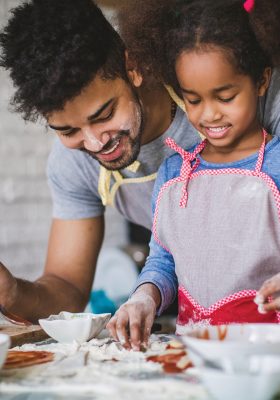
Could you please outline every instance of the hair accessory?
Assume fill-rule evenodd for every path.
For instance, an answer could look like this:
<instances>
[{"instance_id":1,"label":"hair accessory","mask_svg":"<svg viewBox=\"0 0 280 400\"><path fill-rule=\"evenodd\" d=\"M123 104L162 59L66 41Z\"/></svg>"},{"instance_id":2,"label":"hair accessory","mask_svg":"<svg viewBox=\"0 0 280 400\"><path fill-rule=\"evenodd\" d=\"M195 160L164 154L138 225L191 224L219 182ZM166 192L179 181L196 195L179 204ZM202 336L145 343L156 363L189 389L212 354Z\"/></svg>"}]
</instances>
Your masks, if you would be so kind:
<instances>
[{"instance_id":1,"label":"hair accessory","mask_svg":"<svg viewBox=\"0 0 280 400\"><path fill-rule=\"evenodd\" d=\"M244 9L249 13L253 10L255 4L255 0L246 0L243 5Z\"/></svg>"}]
</instances>

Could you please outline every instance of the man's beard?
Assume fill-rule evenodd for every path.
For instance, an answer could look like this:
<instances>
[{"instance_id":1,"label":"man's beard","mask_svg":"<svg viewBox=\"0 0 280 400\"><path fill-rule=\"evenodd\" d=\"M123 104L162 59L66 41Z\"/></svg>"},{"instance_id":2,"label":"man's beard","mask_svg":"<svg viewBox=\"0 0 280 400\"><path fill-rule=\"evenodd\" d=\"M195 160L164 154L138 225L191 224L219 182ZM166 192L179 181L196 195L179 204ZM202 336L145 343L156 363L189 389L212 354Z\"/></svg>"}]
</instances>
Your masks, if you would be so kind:
<instances>
[{"instance_id":1,"label":"man's beard","mask_svg":"<svg viewBox=\"0 0 280 400\"><path fill-rule=\"evenodd\" d=\"M141 146L141 139L144 128L144 116L140 101L137 101L138 107L138 117L140 122L139 126L138 131L134 138L131 137L131 130L120 130L116 137L112 139L102 148L102 152L106 151L113 147L122 137L126 137L131 151L123 153L118 159L111 161L106 162L98 158L98 154L90 151L86 149L80 149L96 160L104 167L108 170L120 170L125 168L132 164L137 158L140 152Z\"/></svg>"},{"instance_id":2,"label":"man's beard","mask_svg":"<svg viewBox=\"0 0 280 400\"><path fill-rule=\"evenodd\" d=\"M85 149L81 150L86 153L91 157L98 161L100 165L104 167L108 170L120 170L125 168L132 164L137 158L139 154L141 147L141 133L140 129L137 135L133 140L130 136L130 131L120 131L116 138L108 142L108 147L107 145L101 150L106 152L106 149L112 148L116 142L125 136L128 138L128 142L130 146L130 150L129 154L125 153L118 159L111 161L107 162L99 159L98 157L98 153L94 153Z\"/></svg>"}]
</instances>

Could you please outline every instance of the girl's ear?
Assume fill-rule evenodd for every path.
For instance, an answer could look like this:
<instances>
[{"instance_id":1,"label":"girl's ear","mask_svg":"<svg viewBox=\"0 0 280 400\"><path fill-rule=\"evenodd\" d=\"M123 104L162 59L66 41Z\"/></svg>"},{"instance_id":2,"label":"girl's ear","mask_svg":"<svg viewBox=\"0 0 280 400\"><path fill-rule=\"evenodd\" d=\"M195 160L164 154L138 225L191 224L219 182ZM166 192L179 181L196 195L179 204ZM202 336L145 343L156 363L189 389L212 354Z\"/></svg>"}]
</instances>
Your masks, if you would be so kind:
<instances>
[{"instance_id":1,"label":"girl's ear","mask_svg":"<svg viewBox=\"0 0 280 400\"><path fill-rule=\"evenodd\" d=\"M140 87L143 81L143 78L139 71L137 69L136 63L131 60L127 51L125 52L126 66L127 73L129 80L133 86L137 88Z\"/></svg>"},{"instance_id":2,"label":"girl's ear","mask_svg":"<svg viewBox=\"0 0 280 400\"><path fill-rule=\"evenodd\" d=\"M268 88L270 83L272 71L271 67L266 67L264 71L258 87L258 96L263 96Z\"/></svg>"}]
</instances>

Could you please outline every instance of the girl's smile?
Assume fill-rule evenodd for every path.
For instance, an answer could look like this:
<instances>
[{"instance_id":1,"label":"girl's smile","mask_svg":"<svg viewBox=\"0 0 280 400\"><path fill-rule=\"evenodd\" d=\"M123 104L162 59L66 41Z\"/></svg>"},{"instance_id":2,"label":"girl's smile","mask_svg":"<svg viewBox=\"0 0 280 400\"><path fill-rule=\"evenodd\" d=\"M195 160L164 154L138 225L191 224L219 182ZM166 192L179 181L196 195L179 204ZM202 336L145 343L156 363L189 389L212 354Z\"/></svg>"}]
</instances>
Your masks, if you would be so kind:
<instances>
[{"instance_id":1,"label":"girl's smile","mask_svg":"<svg viewBox=\"0 0 280 400\"><path fill-rule=\"evenodd\" d=\"M214 139L220 139L226 136L230 129L231 125L225 125L221 126L212 126L214 127L209 126L205 126L204 128L206 133L207 133L207 137Z\"/></svg>"}]
</instances>

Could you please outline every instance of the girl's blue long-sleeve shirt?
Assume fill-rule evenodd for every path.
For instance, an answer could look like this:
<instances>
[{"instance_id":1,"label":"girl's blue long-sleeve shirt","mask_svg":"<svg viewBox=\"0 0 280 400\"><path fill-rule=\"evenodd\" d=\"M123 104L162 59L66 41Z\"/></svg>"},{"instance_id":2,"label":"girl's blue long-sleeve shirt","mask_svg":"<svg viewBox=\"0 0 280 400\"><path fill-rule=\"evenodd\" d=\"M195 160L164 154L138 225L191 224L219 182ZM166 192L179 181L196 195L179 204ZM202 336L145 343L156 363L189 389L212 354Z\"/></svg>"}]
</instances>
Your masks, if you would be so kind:
<instances>
[{"instance_id":1,"label":"girl's blue long-sleeve shirt","mask_svg":"<svg viewBox=\"0 0 280 400\"><path fill-rule=\"evenodd\" d=\"M158 244L153 235L150 242L150 252L144 267L139 276L135 286L134 291L141 285L145 283L152 283L158 288L161 294L161 303L157 313L159 316L174 300L177 292L178 284L173 256ZM159 170L155 184L152 199L152 211L154 216L158 196L161 188L166 182L179 176L182 163L182 157L178 154L174 154L163 162ZM271 177L274 181L279 191L280 189L280 138L276 135L266 146L262 171ZM219 164L207 162L199 155L200 163L196 171L214 169L236 168L252 170L255 168L258 156L258 153L255 153L250 156L241 160L234 162ZM188 150L192 152L194 147Z\"/></svg>"}]
</instances>

